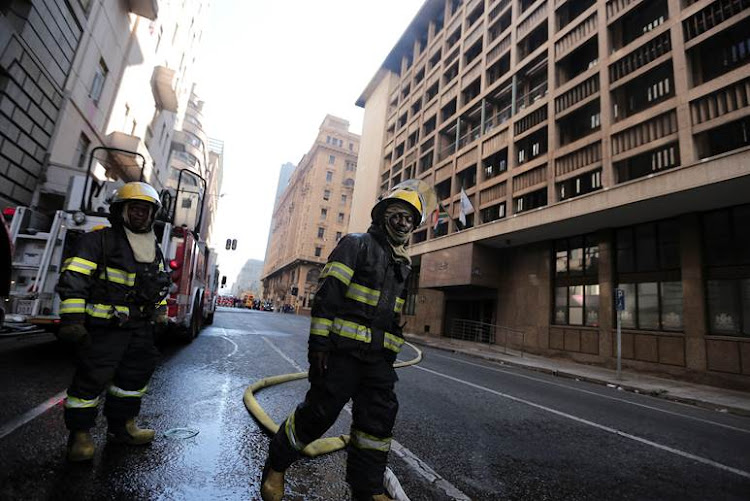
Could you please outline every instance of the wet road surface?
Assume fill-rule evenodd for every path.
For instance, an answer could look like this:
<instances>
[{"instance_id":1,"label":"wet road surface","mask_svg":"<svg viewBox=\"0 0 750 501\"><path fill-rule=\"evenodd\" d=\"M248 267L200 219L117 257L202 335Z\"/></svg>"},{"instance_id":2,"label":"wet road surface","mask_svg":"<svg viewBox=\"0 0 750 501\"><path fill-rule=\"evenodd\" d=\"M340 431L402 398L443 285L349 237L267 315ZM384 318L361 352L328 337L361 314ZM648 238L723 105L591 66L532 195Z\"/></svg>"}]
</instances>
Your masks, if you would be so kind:
<instances>
[{"instance_id":1,"label":"wet road surface","mask_svg":"<svg viewBox=\"0 0 750 501\"><path fill-rule=\"evenodd\" d=\"M390 464L411 500L670 499L747 499L750 483L750 420L570 380L566 380L439 351L427 350L420 365L400 369L397 387L400 403ZM269 312L223 309L191 345L166 347L144 403L139 422L158 430L154 444L140 448L106 445L103 418L94 433L99 448L91 465L68 465L64 459L66 437L60 404L51 405L66 386L72 372L64 348L44 337L24 343L0 343L0 499L50 499L225 500L258 499L258 483L269 437L249 415L241 399L247 386L260 378L305 370L308 318ZM288 473L288 500L348 500L344 481L345 453L341 451L295 464ZM284 419L304 395L308 384L303 380L263 389L255 397L276 423ZM328 435L347 433L351 416L344 411ZM169 437L170 430L199 432L190 438ZM413 359L414 351L406 347L399 359Z\"/></svg>"}]
</instances>

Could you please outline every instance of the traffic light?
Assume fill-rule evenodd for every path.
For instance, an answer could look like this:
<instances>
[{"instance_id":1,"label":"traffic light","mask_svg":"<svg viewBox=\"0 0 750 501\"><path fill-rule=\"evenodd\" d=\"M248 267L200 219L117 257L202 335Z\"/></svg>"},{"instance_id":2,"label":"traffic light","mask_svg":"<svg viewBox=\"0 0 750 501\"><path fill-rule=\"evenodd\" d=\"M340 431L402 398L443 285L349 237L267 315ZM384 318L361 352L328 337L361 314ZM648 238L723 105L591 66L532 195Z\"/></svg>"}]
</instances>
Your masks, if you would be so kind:
<instances>
[{"instance_id":1,"label":"traffic light","mask_svg":"<svg viewBox=\"0 0 750 501\"><path fill-rule=\"evenodd\" d=\"M237 246L237 239L233 239L231 244L231 248L232 250L236 250Z\"/></svg>"},{"instance_id":2,"label":"traffic light","mask_svg":"<svg viewBox=\"0 0 750 501\"><path fill-rule=\"evenodd\" d=\"M226 241L226 250L230 250L232 243L232 239L229 239L229 237Z\"/></svg>"},{"instance_id":3,"label":"traffic light","mask_svg":"<svg viewBox=\"0 0 750 501\"><path fill-rule=\"evenodd\" d=\"M237 246L237 239L233 239L227 238L225 246L226 250L236 250Z\"/></svg>"}]
</instances>

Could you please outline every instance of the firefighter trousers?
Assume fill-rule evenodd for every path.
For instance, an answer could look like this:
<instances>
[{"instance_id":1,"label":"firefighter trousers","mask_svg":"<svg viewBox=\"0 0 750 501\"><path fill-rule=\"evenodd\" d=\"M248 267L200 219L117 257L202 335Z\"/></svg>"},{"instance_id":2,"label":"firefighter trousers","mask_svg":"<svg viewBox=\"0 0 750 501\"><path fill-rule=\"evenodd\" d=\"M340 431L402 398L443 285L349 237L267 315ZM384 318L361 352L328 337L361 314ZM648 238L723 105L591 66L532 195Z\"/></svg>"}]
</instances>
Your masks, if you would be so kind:
<instances>
[{"instance_id":1,"label":"firefighter trousers","mask_svg":"<svg viewBox=\"0 0 750 501\"><path fill-rule=\"evenodd\" d=\"M397 377L391 362L377 352L371 356L359 356L353 353L330 352L326 374L312 378L310 388L304 400L285 421L272 439L269 449L268 465L276 471L284 471L300 456L300 452L306 445L322 436L334 423L345 404L352 398L352 423L350 433L351 440L347 448L347 482L351 485L355 499L384 493L383 480L394 424L398 409L398 402L393 388Z\"/></svg>"},{"instance_id":2,"label":"firefighter trousers","mask_svg":"<svg viewBox=\"0 0 750 501\"><path fill-rule=\"evenodd\" d=\"M137 416L140 411L142 397L155 368L159 355L153 340L153 326L144 322L135 328L89 326L90 341L76 348L75 357L75 373L66 398L64 415L66 426L70 431L87 430L95 426L98 410L99 397L103 391L108 390L103 411L111 426L121 426L129 419Z\"/></svg>"}]
</instances>

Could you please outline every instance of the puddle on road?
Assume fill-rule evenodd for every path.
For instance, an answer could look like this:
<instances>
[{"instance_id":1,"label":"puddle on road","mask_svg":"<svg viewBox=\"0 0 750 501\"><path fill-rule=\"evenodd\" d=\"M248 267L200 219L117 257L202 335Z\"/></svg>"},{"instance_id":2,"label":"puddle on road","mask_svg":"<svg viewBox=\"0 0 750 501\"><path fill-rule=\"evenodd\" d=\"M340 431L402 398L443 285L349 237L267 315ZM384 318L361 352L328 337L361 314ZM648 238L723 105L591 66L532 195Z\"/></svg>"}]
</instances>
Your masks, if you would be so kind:
<instances>
[{"instance_id":1,"label":"puddle on road","mask_svg":"<svg viewBox=\"0 0 750 501\"><path fill-rule=\"evenodd\" d=\"M188 439L194 437L199 434L199 430L192 428L174 428L168 430L164 432L164 436L171 439L178 440L183 440Z\"/></svg>"}]
</instances>

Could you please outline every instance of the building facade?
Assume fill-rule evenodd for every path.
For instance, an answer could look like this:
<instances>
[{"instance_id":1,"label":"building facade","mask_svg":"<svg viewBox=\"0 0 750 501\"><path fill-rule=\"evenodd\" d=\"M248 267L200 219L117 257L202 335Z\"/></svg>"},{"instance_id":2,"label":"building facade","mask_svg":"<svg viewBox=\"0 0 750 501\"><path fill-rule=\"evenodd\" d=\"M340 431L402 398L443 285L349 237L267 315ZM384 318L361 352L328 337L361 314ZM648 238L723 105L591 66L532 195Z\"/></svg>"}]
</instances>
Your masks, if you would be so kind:
<instances>
[{"instance_id":1,"label":"building facade","mask_svg":"<svg viewBox=\"0 0 750 501\"><path fill-rule=\"evenodd\" d=\"M16 27L7 63L13 68L11 57L29 34L27 44L36 53L20 59L28 65L34 63L39 68L24 79L19 71L9 85L15 95L38 96L37 105L26 104L28 118L17 112L1 119L30 125L35 138L37 167L23 174L16 170L10 180L32 194L7 200L13 204L33 205L47 214L59 209L78 209L83 197L83 185L90 162L95 179L107 177L127 181L143 179L161 191L168 180L172 135L186 109L191 91L195 58L201 42L208 6L208 0L192 0L178 3L149 0L121 2L116 0L62 2L51 0L30 2L15 1L0 20ZM46 76L54 77L55 100L33 90L35 85L46 88ZM20 136L15 145L20 148L30 143ZM58 111L54 113L49 99Z\"/></svg>"},{"instance_id":2,"label":"building facade","mask_svg":"<svg viewBox=\"0 0 750 501\"><path fill-rule=\"evenodd\" d=\"M489 340L536 353L567 357L584 362L613 365L616 354L616 323L621 318L623 364L636 369L653 370L719 383L750 387L750 255L746 228L750 222L750 4L725 0L427 0L358 100L366 113L352 220L360 229L375 198L405 178L420 178L434 185L448 219L437 218L416 231L411 244L415 273L407 306L408 331ZM624 291L624 310L618 314L614 291ZM460 223L462 193L471 204Z\"/></svg>"},{"instance_id":3,"label":"building facade","mask_svg":"<svg viewBox=\"0 0 750 501\"><path fill-rule=\"evenodd\" d=\"M273 301L276 306L289 304L302 313L309 313L319 274L328 256L340 238L347 232L354 188L360 137L350 132L348 121L329 115L324 120L312 146L293 172L283 193L276 203L272 218L262 277L264 299Z\"/></svg>"},{"instance_id":4,"label":"building facade","mask_svg":"<svg viewBox=\"0 0 750 501\"><path fill-rule=\"evenodd\" d=\"M72 72L74 59L84 33L82 23L86 15L78 2L67 2L60 0L10 0L0 4L0 206L27 205L31 203L35 188L42 173L64 100L66 82Z\"/></svg>"}]
</instances>

